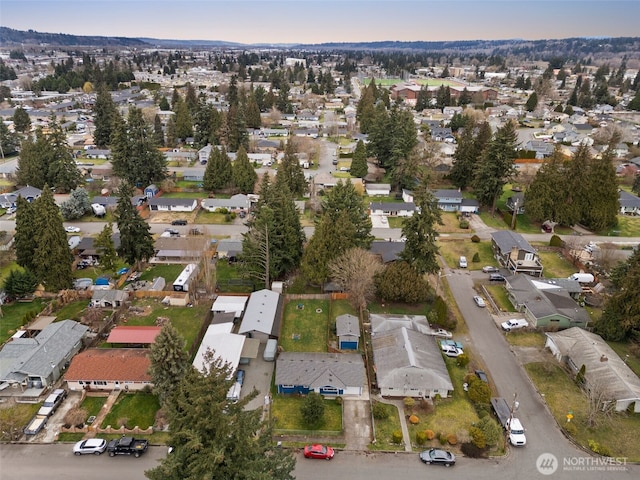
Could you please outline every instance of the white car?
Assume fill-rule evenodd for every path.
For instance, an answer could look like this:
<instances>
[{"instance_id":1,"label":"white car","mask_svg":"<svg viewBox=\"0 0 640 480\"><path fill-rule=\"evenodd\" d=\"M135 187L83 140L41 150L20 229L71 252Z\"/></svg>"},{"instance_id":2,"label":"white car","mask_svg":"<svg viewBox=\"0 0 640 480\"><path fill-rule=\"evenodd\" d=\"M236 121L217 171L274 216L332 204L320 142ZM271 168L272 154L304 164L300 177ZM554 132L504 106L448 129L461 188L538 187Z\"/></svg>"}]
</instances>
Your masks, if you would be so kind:
<instances>
[{"instance_id":1,"label":"white car","mask_svg":"<svg viewBox=\"0 0 640 480\"><path fill-rule=\"evenodd\" d=\"M499 271L500 270L496 267L492 266L485 266L482 268L482 272L485 273L498 273Z\"/></svg>"},{"instance_id":2,"label":"white car","mask_svg":"<svg viewBox=\"0 0 640 480\"><path fill-rule=\"evenodd\" d=\"M452 333L444 329L440 329L442 328L435 330L434 329L433 335L439 337L444 338L448 338L446 339L452 338Z\"/></svg>"},{"instance_id":3,"label":"white car","mask_svg":"<svg viewBox=\"0 0 640 480\"><path fill-rule=\"evenodd\" d=\"M460 256L459 261L459 268L467 268L468 264L467 265L467 260L465 256Z\"/></svg>"},{"instance_id":4,"label":"white car","mask_svg":"<svg viewBox=\"0 0 640 480\"><path fill-rule=\"evenodd\" d=\"M107 446L106 440L97 438L90 438L92 439L83 440L78 442L74 445L73 450L74 454L78 456L85 454L90 454L99 455L105 451Z\"/></svg>"},{"instance_id":5,"label":"white car","mask_svg":"<svg viewBox=\"0 0 640 480\"><path fill-rule=\"evenodd\" d=\"M68 226L64 228L67 233L78 233L82 230L78 227L74 226Z\"/></svg>"},{"instance_id":6,"label":"white car","mask_svg":"<svg viewBox=\"0 0 640 480\"><path fill-rule=\"evenodd\" d=\"M449 345L445 344L441 346L442 351L446 356L454 358L459 356L463 354L464 352L462 349L457 347L453 345Z\"/></svg>"},{"instance_id":7,"label":"white car","mask_svg":"<svg viewBox=\"0 0 640 480\"><path fill-rule=\"evenodd\" d=\"M516 329L528 327L528 322L524 319L512 319L502 323L501 326L503 330L508 331L514 330Z\"/></svg>"},{"instance_id":8,"label":"white car","mask_svg":"<svg viewBox=\"0 0 640 480\"><path fill-rule=\"evenodd\" d=\"M473 299L477 306L480 307L486 307L486 304L483 298L479 296L474 296Z\"/></svg>"}]
</instances>

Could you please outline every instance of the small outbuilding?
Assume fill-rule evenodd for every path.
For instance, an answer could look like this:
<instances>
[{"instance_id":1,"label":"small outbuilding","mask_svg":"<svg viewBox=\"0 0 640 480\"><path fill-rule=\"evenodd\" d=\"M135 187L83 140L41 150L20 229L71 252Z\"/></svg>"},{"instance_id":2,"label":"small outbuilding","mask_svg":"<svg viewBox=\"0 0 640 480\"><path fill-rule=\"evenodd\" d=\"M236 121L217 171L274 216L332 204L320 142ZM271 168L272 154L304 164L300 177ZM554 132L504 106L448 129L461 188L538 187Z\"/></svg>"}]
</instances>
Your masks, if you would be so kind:
<instances>
[{"instance_id":1,"label":"small outbuilding","mask_svg":"<svg viewBox=\"0 0 640 480\"><path fill-rule=\"evenodd\" d=\"M338 348L342 350L357 350L359 346L360 330L358 317L350 314L344 314L338 316L336 319L336 333L338 337Z\"/></svg>"}]
</instances>

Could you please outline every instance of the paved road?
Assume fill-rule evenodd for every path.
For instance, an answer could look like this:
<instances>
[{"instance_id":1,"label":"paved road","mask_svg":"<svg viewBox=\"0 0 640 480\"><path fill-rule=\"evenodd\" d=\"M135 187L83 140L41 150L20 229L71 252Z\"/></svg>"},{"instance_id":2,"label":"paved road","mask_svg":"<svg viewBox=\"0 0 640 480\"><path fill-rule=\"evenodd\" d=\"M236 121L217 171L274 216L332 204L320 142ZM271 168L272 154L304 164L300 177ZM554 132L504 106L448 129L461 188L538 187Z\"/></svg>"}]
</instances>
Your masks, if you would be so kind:
<instances>
[{"instance_id":1,"label":"paved road","mask_svg":"<svg viewBox=\"0 0 640 480\"><path fill-rule=\"evenodd\" d=\"M478 460L459 458L455 467L446 470L439 466L426 466L420 463L416 453L407 454L403 453L394 454L339 452L331 462L304 459L300 453L296 453L297 465L293 475L299 480L386 480L390 479L421 480L428 476L441 476L453 480L500 480L504 479L537 480L545 477L538 473L535 463L515 456L499 460ZM53 444L49 445L1 445L0 450L0 480L83 480L89 478L93 480L111 480L115 479L145 480L144 471L154 467L159 459L167 453L165 447L151 447L148 453L137 459L125 456L112 458L105 455L78 457L73 456L70 445ZM588 480L636 480L640 474L638 466L614 467L626 469L613 471L611 467L601 467L597 470L565 470L561 463L559 469L547 478L554 480L573 480L577 478Z\"/></svg>"}]
</instances>

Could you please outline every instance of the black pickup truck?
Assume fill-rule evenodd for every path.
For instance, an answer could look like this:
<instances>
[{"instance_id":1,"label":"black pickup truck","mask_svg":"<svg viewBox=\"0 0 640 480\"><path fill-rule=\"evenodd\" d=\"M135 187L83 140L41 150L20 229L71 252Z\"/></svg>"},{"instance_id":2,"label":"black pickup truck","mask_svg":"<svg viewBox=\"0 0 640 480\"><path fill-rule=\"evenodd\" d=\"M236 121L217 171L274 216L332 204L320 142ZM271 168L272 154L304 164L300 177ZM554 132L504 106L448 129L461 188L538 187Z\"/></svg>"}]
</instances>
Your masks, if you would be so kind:
<instances>
[{"instance_id":1,"label":"black pickup truck","mask_svg":"<svg viewBox=\"0 0 640 480\"><path fill-rule=\"evenodd\" d=\"M121 438L110 441L107 447L108 456L123 455L133 455L138 457L148 450L148 441L143 439L136 439L132 437L123 436Z\"/></svg>"}]
</instances>

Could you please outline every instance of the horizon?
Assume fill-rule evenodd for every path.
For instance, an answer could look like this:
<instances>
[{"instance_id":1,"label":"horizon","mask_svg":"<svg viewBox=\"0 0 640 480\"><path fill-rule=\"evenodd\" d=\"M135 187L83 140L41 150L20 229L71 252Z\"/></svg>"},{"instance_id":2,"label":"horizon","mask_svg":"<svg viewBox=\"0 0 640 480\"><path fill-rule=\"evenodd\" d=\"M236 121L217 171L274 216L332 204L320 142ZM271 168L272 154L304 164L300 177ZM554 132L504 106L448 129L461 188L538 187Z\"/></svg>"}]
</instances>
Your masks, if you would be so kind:
<instances>
[{"instance_id":1,"label":"horizon","mask_svg":"<svg viewBox=\"0 0 640 480\"><path fill-rule=\"evenodd\" d=\"M474 40L541 40L546 39L640 37L637 20L640 16L640 2L631 0L600 1L596 0L488 0L484 1L452 0L395 1L337 0L188 0L179 2L166 0L64 0L60 1L24 0L3 0L0 7L2 26L19 30L73 35L174 40L286 45L331 43L467 41Z\"/></svg>"}]
</instances>

